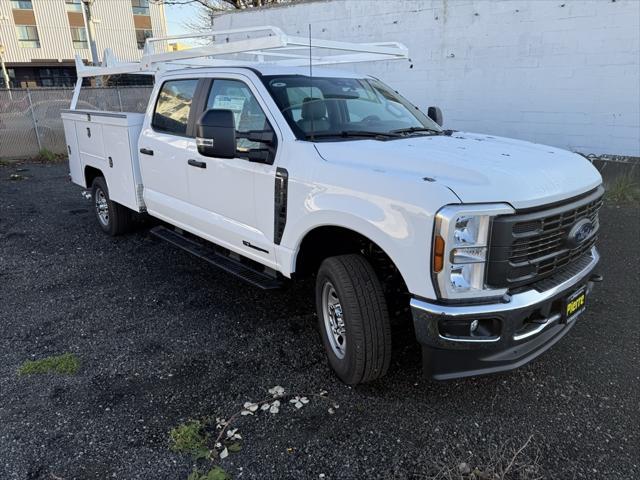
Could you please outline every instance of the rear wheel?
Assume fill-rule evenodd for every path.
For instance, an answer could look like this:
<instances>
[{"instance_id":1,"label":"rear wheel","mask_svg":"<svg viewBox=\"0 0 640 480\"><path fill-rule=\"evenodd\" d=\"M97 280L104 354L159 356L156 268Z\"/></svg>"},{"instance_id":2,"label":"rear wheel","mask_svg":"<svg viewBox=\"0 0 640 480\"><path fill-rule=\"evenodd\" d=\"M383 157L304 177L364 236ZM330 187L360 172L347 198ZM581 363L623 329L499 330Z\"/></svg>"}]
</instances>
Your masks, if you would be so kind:
<instances>
[{"instance_id":1,"label":"rear wheel","mask_svg":"<svg viewBox=\"0 0 640 480\"><path fill-rule=\"evenodd\" d=\"M131 212L125 207L115 202L110 199L107 185L104 177L98 177L93 181L92 188L92 201L97 220L102 230L110 235L115 236L126 232L130 228L132 220Z\"/></svg>"},{"instance_id":2,"label":"rear wheel","mask_svg":"<svg viewBox=\"0 0 640 480\"><path fill-rule=\"evenodd\" d=\"M321 335L330 364L340 379L348 384L364 383L381 377L388 371L391 355L391 335L389 317L382 287L372 267L362 255L350 254L327 258L321 265L316 280L316 305Z\"/></svg>"}]
</instances>

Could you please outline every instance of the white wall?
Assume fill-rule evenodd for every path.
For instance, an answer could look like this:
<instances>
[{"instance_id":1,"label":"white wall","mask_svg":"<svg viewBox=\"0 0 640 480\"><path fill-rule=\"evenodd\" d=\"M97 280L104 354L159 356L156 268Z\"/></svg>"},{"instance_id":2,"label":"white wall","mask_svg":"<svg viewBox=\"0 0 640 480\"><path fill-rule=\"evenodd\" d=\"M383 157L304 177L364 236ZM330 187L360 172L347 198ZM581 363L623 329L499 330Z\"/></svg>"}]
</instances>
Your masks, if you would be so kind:
<instances>
[{"instance_id":1,"label":"white wall","mask_svg":"<svg viewBox=\"0 0 640 480\"><path fill-rule=\"evenodd\" d=\"M239 27L269 24L281 27L288 33L306 35L311 22L314 37L358 42L393 40L407 44L414 68L407 62L388 62L346 67L369 73L392 85L422 108L436 104L444 110L445 127L525 139L587 153L640 156L640 0L331 0L311 2L227 14L215 20L216 28Z\"/></svg>"}]
</instances>

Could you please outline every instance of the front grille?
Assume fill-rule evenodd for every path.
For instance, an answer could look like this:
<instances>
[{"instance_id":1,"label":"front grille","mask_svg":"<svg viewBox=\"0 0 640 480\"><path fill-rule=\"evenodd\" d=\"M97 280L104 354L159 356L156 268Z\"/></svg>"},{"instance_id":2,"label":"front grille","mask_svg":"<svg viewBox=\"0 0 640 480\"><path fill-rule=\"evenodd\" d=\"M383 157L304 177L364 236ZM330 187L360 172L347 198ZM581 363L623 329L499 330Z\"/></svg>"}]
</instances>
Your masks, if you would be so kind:
<instances>
[{"instance_id":1,"label":"front grille","mask_svg":"<svg viewBox=\"0 0 640 480\"><path fill-rule=\"evenodd\" d=\"M530 284L559 273L566 267L571 265L586 256L596 242L599 225L598 212L602 204L603 187L599 188L579 198L563 204L530 212L498 217L493 221L486 282L490 287L511 288ZM591 220L595 230L588 239L578 245L571 245L568 239L569 232L576 223L584 219Z\"/></svg>"}]
</instances>

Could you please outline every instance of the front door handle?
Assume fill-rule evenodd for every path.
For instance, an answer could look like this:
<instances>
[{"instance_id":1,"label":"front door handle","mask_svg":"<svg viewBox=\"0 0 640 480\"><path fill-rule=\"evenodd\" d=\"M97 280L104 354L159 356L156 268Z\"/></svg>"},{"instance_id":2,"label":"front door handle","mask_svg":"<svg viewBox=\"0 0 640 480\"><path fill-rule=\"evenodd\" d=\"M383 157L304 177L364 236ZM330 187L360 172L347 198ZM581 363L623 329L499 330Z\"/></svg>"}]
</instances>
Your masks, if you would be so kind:
<instances>
[{"instance_id":1,"label":"front door handle","mask_svg":"<svg viewBox=\"0 0 640 480\"><path fill-rule=\"evenodd\" d=\"M139 152L142 154L153 156L154 155L154 151L150 149L142 148L140 148Z\"/></svg>"},{"instance_id":2,"label":"front door handle","mask_svg":"<svg viewBox=\"0 0 640 480\"><path fill-rule=\"evenodd\" d=\"M189 165L192 166L199 168L206 168L206 162L200 161L198 161L194 159L189 159L188 162Z\"/></svg>"}]
</instances>

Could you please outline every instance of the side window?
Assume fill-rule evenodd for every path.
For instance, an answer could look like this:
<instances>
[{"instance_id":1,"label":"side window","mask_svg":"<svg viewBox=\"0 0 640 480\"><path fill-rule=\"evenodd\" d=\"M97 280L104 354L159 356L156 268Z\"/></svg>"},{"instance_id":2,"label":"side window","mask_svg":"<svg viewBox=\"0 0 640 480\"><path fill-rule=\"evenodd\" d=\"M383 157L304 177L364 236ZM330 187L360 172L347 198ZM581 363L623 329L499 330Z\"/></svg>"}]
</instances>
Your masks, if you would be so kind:
<instances>
[{"instance_id":1,"label":"side window","mask_svg":"<svg viewBox=\"0 0 640 480\"><path fill-rule=\"evenodd\" d=\"M189 116L193 98L198 83L198 79L190 79L186 80L173 80L165 82L162 87L156 103L152 121L152 127L156 130L178 135L186 135Z\"/></svg>"},{"instance_id":2,"label":"side window","mask_svg":"<svg viewBox=\"0 0 640 480\"><path fill-rule=\"evenodd\" d=\"M234 114L236 130L238 134L237 145L238 152L245 152L249 150L262 148L265 146L258 142L253 142L241 137L241 135L250 131L259 131L272 130L264 113L257 100L247 85L241 81L233 80L224 80L214 80L207 101L206 109L220 109L231 110Z\"/></svg>"}]
</instances>

